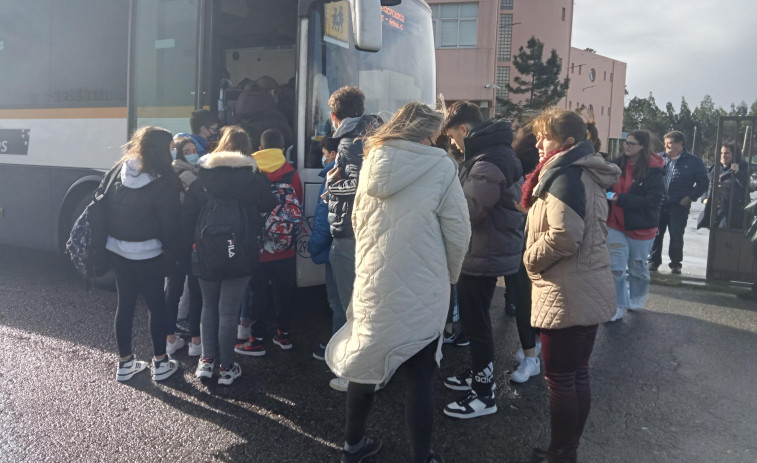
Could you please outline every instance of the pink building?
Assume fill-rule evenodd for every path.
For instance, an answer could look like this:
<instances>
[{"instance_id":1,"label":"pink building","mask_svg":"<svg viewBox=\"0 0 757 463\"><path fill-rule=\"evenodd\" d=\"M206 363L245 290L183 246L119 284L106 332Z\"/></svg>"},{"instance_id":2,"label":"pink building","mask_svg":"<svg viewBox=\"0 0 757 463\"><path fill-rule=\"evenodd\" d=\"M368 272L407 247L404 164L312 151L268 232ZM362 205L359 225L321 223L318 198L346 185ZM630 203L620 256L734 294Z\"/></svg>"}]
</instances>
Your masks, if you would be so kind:
<instances>
[{"instance_id":1,"label":"pink building","mask_svg":"<svg viewBox=\"0 0 757 463\"><path fill-rule=\"evenodd\" d=\"M544 60L554 48L562 61L562 78L571 77L571 83L566 97L557 104L567 109L575 108L577 102L588 107L593 106L603 146L607 146L607 138L619 138L621 134L625 80L625 64L602 56L571 48L573 0L481 0L474 2L455 0L428 0L433 12L436 45L437 77L437 90L450 102L463 99L472 101L480 105L485 116L491 116L496 105L496 97L510 99L506 86L513 78L516 72L512 65L512 57L533 35L544 44ZM587 84L589 69L594 69L600 78ZM613 76L612 80L602 81L605 71ZM512 95L513 100L518 101L524 96ZM583 65L579 68L570 69L570 64Z\"/></svg>"}]
</instances>

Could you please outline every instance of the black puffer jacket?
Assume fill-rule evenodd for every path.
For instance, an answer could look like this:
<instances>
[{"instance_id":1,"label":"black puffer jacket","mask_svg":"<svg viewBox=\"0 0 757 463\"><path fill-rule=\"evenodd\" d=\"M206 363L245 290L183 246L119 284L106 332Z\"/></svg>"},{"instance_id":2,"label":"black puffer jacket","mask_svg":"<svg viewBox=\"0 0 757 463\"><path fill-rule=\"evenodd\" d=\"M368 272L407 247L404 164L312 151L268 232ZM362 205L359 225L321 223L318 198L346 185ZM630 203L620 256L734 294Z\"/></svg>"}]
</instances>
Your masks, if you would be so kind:
<instances>
[{"instance_id":1,"label":"black puffer jacket","mask_svg":"<svg viewBox=\"0 0 757 463\"><path fill-rule=\"evenodd\" d=\"M348 118L343 120L333 137L340 139L335 164L340 170L340 178L327 183L327 190L329 194L328 217L332 236L338 238L355 236L351 220L352 208L359 179L359 174L363 159L363 147L362 138L367 132L381 123L380 119L375 116L365 115L358 118Z\"/></svg>"},{"instance_id":2,"label":"black puffer jacket","mask_svg":"<svg viewBox=\"0 0 757 463\"><path fill-rule=\"evenodd\" d=\"M643 230L658 227L660 220L660 205L665 192L664 177L664 162L660 156L656 154L651 155L646 176L641 179L634 179L627 193L618 194L616 203L610 202L610 210L616 206L623 209L624 230ZM615 163L620 167L620 161Z\"/></svg>"},{"instance_id":3,"label":"black puffer jacket","mask_svg":"<svg viewBox=\"0 0 757 463\"><path fill-rule=\"evenodd\" d=\"M141 242L156 239L161 241L164 255L169 259L177 258L180 239L179 234L180 194L181 187L177 176L166 176L152 179L148 174L138 174L136 162L131 167L119 165L110 171L103 181L103 185L114 175L116 179L105 197L107 208L107 225L108 235L118 240L130 242Z\"/></svg>"},{"instance_id":4,"label":"black puffer jacket","mask_svg":"<svg viewBox=\"0 0 757 463\"><path fill-rule=\"evenodd\" d=\"M187 193L181 212L181 223L183 240L185 245L191 247L194 240L196 224L201 210L208 198L208 194L221 198L237 198L246 209L252 230L259 230L262 234L263 224L262 215L269 213L278 203L271 191L270 184L265 175L260 173L253 157L238 153L226 152L220 152L207 155L201 158L198 164L199 169L198 180L192 183Z\"/></svg>"},{"instance_id":5,"label":"black puffer jacket","mask_svg":"<svg viewBox=\"0 0 757 463\"><path fill-rule=\"evenodd\" d=\"M465 159L461 167L459 176L469 208L472 231L471 243L462 266L462 274L477 276L496 276L509 275L517 272L522 259L525 215L515 208L515 202L520 202L523 179L521 163L511 146L513 135L511 124L503 120L489 120L473 128L464 141L465 147Z\"/></svg>"},{"instance_id":6,"label":"black puffer jacket","mask_svg":"<svg viewBox=\"0 0 757 463\"><path fill-rule=\"evenodd\" d=\"M234 118L235 122L245 129L251 139L253 149L257 150L260 145L260 137L265 130L272 129L278 130L284 136L285 149L294 144L294 134L286 116L279 108L276 101L272 95L264 91L241 92L236 103L236 112Z\"/></svg>"}]
</instances>

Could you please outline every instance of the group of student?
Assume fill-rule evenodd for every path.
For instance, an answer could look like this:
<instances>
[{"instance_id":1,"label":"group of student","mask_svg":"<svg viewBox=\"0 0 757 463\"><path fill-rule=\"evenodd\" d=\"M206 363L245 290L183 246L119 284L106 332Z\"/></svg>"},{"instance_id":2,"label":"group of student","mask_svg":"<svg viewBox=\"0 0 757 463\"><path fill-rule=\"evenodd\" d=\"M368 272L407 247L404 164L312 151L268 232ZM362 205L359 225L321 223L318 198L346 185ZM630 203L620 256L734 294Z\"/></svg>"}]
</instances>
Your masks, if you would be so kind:
<instances>
[{"instance_id":1,"label":"group of student","mask_svg":"<svg viewBox=\"0 0 757 463\"><path fill-rule=\"evenodd\" d=\"M413 462L442 462L431 448L435 378L448 319L452 284L456 284L461 326L470 343L471 367L444 380L444 386L466 394L443 408L446 415L464 420L497 412L493 335L489 310L498 278L503 275L516 313L521 349L512 380L520 383L541 372L540 352L550 393L551 441L547 451L534 451L533 461L576 461L578 445L590 409L589 361L598 327L616 313L616 294L607 241L607 219L628 223L639 173L658 172L634 167L651 159L629 149L621 166L605 161L589 139L590 128L577 112L549 109L515 134L509 121L484 120L477 105L460 100L441 112L421 103L407 103L387 122L364 113L364 95L357 87L342 87L328 99L334 131L322 141L324 178L308 250L316 263L326 263L326 291L333 314L332 337L313 352L336 374L330 386L346 392L346 421L342 462L361 462L381 451L382 439L364 432L376 390L386 384L400 367L407 369L406 420ZM277 327L272 342L284 350L292 347L289 328L294 269L293 222L271 220L292 215L302 201L301 181L283 154L284 138L275 129L264 132L257 153L243 128L224 126L217 149L203 155L203 142L154 127L139 128L125 147L125 155L108 175L120 178L107 196L109 244L117 281L116 337L120 356L117 377L124 382L149 366L135 358L131 349L131 326L137 294L142 293L150 310L150 329L154 347L153 378L160 382L179 370L169 355L184 345L174 332L179 297L187 278L190 303L190 355L200 355L196 377L212 378L216 359L219 364L219 384L229 385L242 374L233 354L265 355L267 309L278 307ZM193 132L204 137L218 133L218 124L209 113L193 114ZM460 164L437 145L444 134L462 155ZM249 325L249 340L235 345L237 331ZM232 258L251 250L242 268ZM246 224L240 229L231 216L242 217ZM220 245L210 239L214 233L221 235Z\"/></svg>"},{"instance_id":2,"label":"group of student","mask_svg":"<svg viewBox=\"0 0 757 463\"><path fill-rule=\"evenodd\" d=\"M149 365L132 354L132 320L137 297L142 294L149 308L149 322L154 352L152 374L154 381L163 381L178 371L178 362L169 357L186 344L175 332L179 301L187 282L189 305L189 356L200 356L195 375L199 378L211 378L218 360L218 384L228 385L241 376L241 367L234 359L234 351L247 355L265 355L264 339L267 335L265 320L271 307L278 310L278 323L272 342L283 349L291 349L289 324L294 273L294 242L299 226L302 185L297 172L284 158L284 138L276 129L262 132L260 150L254 151L248 134L237 125L220 128L220 139L212 152L208 152L211 140L219 133L218 122L208 111L197 111L190 117L193 135L181 134L175 136L159 127L145 127L137 130L125 147L123 157L105 177L103 184L112 184L105 198L108 236L106 246L116 278L118 297L115 326L119 355L117 379L126 382ZM249 326L252 332L246 342L236 344L239 323ZM253 295L251 305L247 301L250 291ZM274 298L269 301L269 285Z\"/></svg>"}]
</instances>

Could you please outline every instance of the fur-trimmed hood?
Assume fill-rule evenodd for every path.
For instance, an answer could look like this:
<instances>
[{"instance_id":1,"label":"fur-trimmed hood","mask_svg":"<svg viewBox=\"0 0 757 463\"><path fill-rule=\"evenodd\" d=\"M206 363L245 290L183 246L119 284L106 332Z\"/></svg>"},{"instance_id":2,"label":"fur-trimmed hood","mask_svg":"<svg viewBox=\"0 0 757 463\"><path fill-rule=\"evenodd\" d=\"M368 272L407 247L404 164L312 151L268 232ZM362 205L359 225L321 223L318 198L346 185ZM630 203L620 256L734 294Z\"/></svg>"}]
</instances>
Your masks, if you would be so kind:
<instances>
[{"instance_id":1,"label":"fur-trimmed hood","mask_svg":"<svg viewBox=\"0 0 757 463\"><path fill-rule=\"evenodd\" d=\"M198 167L202 169L214 169L220 167L240 168L245 167L251 167L253 171L258 172L258 167L256 161L252 156L247 156L238 152L214 152L200 158L198 162Z\"/></svg>"},{"instance_id":2,"label":"fur-trimmed hood","mask_svg":"<svg viewBox=\"0 0 757 463\"><path fill-rule=\"evenodd\" d=\"M253 158L236 152L217 152L201 157L198 163L199 171L198 176L205 191L210 194L219 197L236 197L240 191L244 191L255 175L259 175L257 164Z\"/></svg>"}]
</instances>

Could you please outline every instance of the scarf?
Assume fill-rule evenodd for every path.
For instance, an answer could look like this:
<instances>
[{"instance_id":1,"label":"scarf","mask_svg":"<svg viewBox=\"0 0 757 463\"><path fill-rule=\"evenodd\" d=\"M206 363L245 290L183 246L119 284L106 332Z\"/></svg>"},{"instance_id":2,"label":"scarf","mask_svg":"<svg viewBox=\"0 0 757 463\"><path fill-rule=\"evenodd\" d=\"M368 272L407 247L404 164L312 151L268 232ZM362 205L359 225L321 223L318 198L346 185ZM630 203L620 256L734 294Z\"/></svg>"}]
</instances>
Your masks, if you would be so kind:
<instances>
[{"instance_id":1,"label":"scarf","mask_svg":"<svg viewBox=\"0 0 757 463\"><path fill-rule=\"evenodd\" d=\"M533 204L532 197L533 191L538 183L540 173L543 167L549 159L557 154L569 149L575 144L566 144L548 153L537 165L531 173L527 176L522 188L522 207L527 210Z\"/></svg>"}]
</instances>

